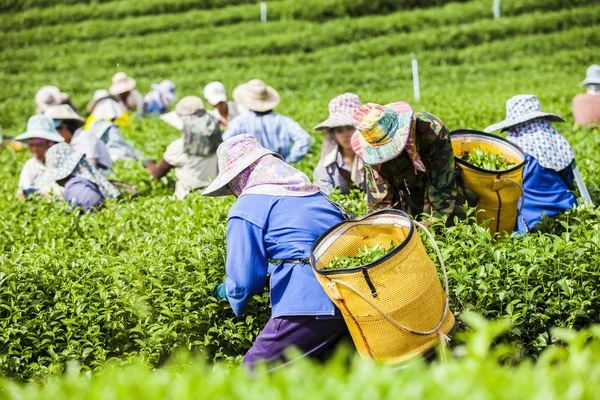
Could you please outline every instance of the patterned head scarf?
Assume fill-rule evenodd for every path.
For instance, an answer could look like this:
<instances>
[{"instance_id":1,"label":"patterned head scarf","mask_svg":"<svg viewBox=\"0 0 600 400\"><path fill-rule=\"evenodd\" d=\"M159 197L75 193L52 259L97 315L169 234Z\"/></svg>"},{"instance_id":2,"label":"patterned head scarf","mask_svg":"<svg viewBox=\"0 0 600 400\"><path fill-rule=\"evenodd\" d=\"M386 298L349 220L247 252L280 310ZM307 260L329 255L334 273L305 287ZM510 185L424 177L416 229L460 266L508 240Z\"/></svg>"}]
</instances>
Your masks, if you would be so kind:
<instances>
[{"instance_id":1,"label":"patterned head scarf","mask_svg":"<svg viewBox=\"0 0 600 400\"><path fill-rule=\"evenodd\" d=\"M207 156L215 153L222 141L221 130L219 125L219 121L210 114L202 110L201 115L182 116L181 118L183 125L182 133L184 141L184 151L188 154L194 156Z\"/></svg>"},{"instance_id":2,"label":"patterned head scarf","mask_svg":"<svg viewBox=\"0 0 600 400\"><path fill-rule=\"evenodd\" d=\"M275 196L283 196L298 197L309 196L319 192L321 188L312 184L306 175L283 161L279 158L272 155L265 155L259 159L235 177L229 184L231 189L237 197L248 194L263 194Z\"/></svg>"},{"instance_id":3,"label":"patterned head scarf","mask_svg":"<svg viewBox=\"0 0 600 400\"><path fill-rule=\"evenodd\" d=\"M544 118L537 118L532 120L522 123L511 128L509 133L507 139L521 147L525 152L535 158L542 167L560 171L570 165L574 158L575 152L564 137Z\"/></svg>"},{"instance_id":4,"label":"patterned head scarf","mask_svg":"<svg viewBox=\"0 0 600 400\"><path fill-rule=\"evenodd\" d=\"M164 108L168 108L171 102L175 101L177 99L175 93L175 85L172 81L168 80L164 80L159 84L152 84L151 86L153 90L148 93L144 98L144 103L149 104L155 101L160 104Z\"/></svg>"},{"instance_id":5,"label":"patterned head scarf","mask_svg":"<svg viewBox=\"0 0 600 400\"><path fill-rule=\"evenodd\" d=\"M114 198L119 196L120 192L95 168L89 164L82 154L74 149L66 143L60 143L51 147L46 154L46 172L52 180L58 181L68 177L80 177L88 180L96 184L104 197L109 198Z\"/></svg>"}]
</instances>

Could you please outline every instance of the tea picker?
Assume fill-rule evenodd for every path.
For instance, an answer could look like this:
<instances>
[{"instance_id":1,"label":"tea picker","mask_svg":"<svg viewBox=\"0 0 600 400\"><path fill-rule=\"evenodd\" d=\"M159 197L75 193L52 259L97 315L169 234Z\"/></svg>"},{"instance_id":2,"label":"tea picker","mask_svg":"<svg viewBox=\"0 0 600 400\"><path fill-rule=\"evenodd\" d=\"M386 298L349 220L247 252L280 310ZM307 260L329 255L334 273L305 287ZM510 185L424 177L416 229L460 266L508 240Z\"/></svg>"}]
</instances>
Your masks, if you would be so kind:
<instances>
[{"instance_id":1,"label":"tea picker","mask_svg":"<svg viewBox=\"0 0 600 400\"><path fill-rule=\"evenodd\" d=\"M551 122L565 122L561 116L543 111L540 103L535 95L518 95L509 99L506 104L506 119L496 124L491 125L485 128L485 132L508 131L507 140L521 148L526 156L526 164L523 169L523 183L524 205L517 218L515 230L523 234L531 231L542 220L542 216L554 217L566 210L571 209L577 205L577 200L574 192L576 182L587 204L591 203L591 199L575 165L575 152L566 139L552 126Z\"/></svg>"}]
</instances>

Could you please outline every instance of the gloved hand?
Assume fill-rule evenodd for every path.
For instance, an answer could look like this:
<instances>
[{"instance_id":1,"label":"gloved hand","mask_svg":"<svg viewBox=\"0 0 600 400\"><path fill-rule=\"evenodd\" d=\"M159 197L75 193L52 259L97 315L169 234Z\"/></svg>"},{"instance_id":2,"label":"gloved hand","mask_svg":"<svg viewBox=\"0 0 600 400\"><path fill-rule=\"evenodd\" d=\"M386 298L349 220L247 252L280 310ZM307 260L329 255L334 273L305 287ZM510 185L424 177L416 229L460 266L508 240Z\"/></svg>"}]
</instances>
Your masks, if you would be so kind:
<instances>
[{"instance_id":1,"label":"gloved hand","mask_svg":"<svg viewBox=\"0 0 600 400\"><path fill-rule=\"evenodd\" d=\"M214 288L212 292L212 296L218 299L222 299L226 301L227 297L226 283L224 282Z\"/></svg>"},{"instance_id":2,"label":"gloved hand","mask_svg":"<svg viewBox=\"0 0 600 400\"><path fill-rule=\"evenodd\" d=\"M149 161L154 161L154 162L156 161L152 159L147 157L142 157L140 160L140 161L142 165L142 167L146 168L146 163Z\"/></svg>"}]
</instances>

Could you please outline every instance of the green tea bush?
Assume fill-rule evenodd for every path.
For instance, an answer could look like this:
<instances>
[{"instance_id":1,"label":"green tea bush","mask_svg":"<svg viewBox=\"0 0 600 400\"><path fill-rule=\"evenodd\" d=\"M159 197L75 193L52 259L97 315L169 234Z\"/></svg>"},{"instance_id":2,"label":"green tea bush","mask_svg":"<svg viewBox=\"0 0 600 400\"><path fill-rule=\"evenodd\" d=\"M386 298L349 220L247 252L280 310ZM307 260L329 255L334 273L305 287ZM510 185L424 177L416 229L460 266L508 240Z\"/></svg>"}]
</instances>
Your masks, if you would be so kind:
<instances>
[{"instance_id":1,"label":"green tea bush","mask_svg":"<svg viewBox=\"0 0 600 400\"><path fill-rule=\"evenodd\" d=\"M565 345L547 349L536 363L526 362L511 368L502 365L504 359L510 355L511 349L489 348L496 336L504 331L508 325L503 321L488 323L473 315L466 319L476 329L466 337L466 344L455 350L456 355L445 363L437 361L431 363L417 362L401 370L373 364L354 357L349 363L343 352L325 365L313 363L305 359L271 373L266 373L262 368L252 375L243 369L230 372L182 354L173 359L164 367L155 371L137 363L126 367L112 366L105 371L88 377L78 373L78 364L71 364L68 373L39 384L20 384L4 379L0 379L0 398L4 400L44 400L50 398L57 400L83 399L98 400L117 398L121 400L161 400L166 399L189 400L201 398L235 399L244 398L278 398L295 399L322 398L348 400L371 398L384 399L418 399L431 398L457 400L468 398L509 400L524 398L542 398L546 400L597 398L597 388L600 383L600 330L597 326L579 333L563 331L556 331Z\"/></svg>"},{"instance_id":2,"label":"green tea bush","mask_svg":"<svg viewBox=\"0 0 600 400\"><path fill-rule=\"evenodd\" d=\"M177 96L200 94L205 83L221 79L229 89L248 79L260 77L279 90L283 102L276 110L297 120L315 137L308 156L296 166L310 177L319 158L322 135L310 128L327 117L327 101L346 90L359 94L363 102L410 101L417 110L426 110L440 117L451 130L461 128L479 129L504 118L506 98L518 93L537 93L545 110L565 116L570 123L556 125L576 148L578 165L596 201L600 201L600 135L594 129L571 129L570 103L599 43L597 1L503 0L503 19L492 22L490 1L480 0L401 12L388 11L389 2L375 2L384 6L379 14L354 17L352 6L361 5L369 12L369 3L307 3L284 0L269 3L269 23L257 24L259 5L243 1L221 8L208 8L223 2L154 0L146 2L130 1L41 7L0 15L0 87L10 95L0 97L0 120L5 136L22 133L34 109L33 96L39 87L52 83L69 93L82 110L95 89L109 86L113 73L123 69L136 78L142 93L159 79L170 78L177 84ZM21 203L14 198L19 172L29 154L0 149L0 374L20 379L39 378L63 372L69 362L76 362L83 372L100 371L113 363L161 366L167 357L182 348L196 354L199 359L237 364L270 314L267 294L255 297L245 316L236 319L225 302L217 302L209 293L224 277L226 214L234 199L205 199L195 193L182 202L172 200L173 175L155 182L138 163L116 162L115 178L137 185L141 195L131 202L113 201L96 215L67 214L63 205L36 201ZM468 222L441 231L436 237L450 270L452 311L477 310L488 318L505 317L513 321L512 328L497 341L521 344L515 360L526 354L535 357L558 337L551 333L554 326L579 328L598 320L598 209L584 207L544 224L536 234L494 240L484 228ZM156 118L136 119L123 135L147 155L158 159L179 133ZM418 52L423 99L413 102L409 52ZM357 216L367 213L363 193L332 196ZM140 378L139 385L160 396L162 390L146 382L161 376L146 371L122 373L127 382ZM32 387L25 398L43 396ZM259 388L240 385L240 394ZM97 384L116 378L108 372ZM211 368L202 364L199 375ZM55 397L65 397L59 387Z\"/></svg>"}]
</instances>

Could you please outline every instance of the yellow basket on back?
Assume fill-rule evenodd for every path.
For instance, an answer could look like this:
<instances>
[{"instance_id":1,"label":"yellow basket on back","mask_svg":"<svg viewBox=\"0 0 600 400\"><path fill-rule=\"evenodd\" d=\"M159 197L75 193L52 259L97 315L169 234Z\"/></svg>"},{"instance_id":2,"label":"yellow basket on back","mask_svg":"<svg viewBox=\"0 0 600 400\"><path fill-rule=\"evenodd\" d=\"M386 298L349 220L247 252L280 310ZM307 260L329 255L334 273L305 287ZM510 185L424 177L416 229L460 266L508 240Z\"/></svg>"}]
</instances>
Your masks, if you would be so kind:
<instances>
[{"instance_id":1,"label":"yellow basket on back","mask_svg":"<svg viewBox=\"0 0 600 400\"><path fill-rule=\"evenodd\" d=\"M432 236L422 225L411 220L406 213L396 210L383 210L355 220L344 221L328 230L314 243L311 260L316 277L330 298L341 311L351 334L356 347L361 356L381 363L396 364L430 352L442 340L445 345L455 326L455 319L449 309L447 276L442 257ZM327 270L328 264L338 256L356 256L365 245L372 247L378 244L388 249L393 241L397 246L394 250L370 264L345 269ZM428 235L437 252L442 266L446 290L442 289L436 268L429 257L415 228L415 224L420 225Z\"/></svg>"},{"instance_id":2,"label":"yellow basket on back","mask_svg":"<svg viewBox=\"0 0 600 400\"><path fill-rule=\"evenodd\" d=\"M525 153L516 145L501 137L483 132L468 130L459 130L451 132L451 139L457 165L461 168L461 177L466 187L479 195L478 210L477 218L479 223L491 219L489 227L491 233L509 233L513 231L519 211L519 202L523 203L522 175L525 164ZM504 171L490 171L475 166L460 158L465 154L478 147L489 152L501 155L516 166Z\"/></svg>"}]
</instances>

